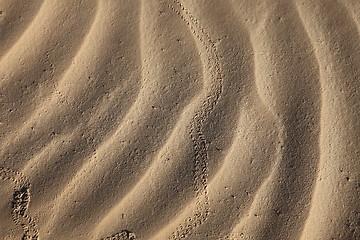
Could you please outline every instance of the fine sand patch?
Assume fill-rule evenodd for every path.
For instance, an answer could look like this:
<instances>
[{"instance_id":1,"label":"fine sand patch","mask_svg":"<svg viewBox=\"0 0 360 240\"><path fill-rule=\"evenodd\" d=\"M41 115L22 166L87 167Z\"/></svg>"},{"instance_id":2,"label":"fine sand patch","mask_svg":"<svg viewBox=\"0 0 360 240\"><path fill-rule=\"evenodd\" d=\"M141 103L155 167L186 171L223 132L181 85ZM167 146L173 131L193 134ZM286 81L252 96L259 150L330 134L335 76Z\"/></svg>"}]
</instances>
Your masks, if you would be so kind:
<instances>
[{"instance_id":1,"label":"fine sand patch","mask_svg":"<svg viewBox=\"0 0 360 240\"><path fill-rule=\"evenodd\" d=\"M240 1L230 0L146 0L126 1L36 0L26 2L15 0L0 2L0 139L0 239L75 240L133 240L186 239L207 240L330 239L345 240L360 239L360 153L360 2L356 0L289 1L253 0Z\"/></svg>"}]
</instances>

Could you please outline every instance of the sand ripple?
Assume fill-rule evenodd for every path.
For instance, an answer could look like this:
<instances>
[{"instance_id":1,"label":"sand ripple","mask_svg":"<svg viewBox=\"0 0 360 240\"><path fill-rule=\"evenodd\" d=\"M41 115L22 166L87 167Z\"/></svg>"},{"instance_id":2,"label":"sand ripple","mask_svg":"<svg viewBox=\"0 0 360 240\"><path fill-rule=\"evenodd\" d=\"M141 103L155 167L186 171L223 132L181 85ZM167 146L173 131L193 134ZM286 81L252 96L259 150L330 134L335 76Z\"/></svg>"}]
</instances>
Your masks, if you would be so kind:
<instances>
[{"instance_id":1,"label":"sand ripple","mask_svg":"<svg viewBox=\"0 0 360 240\"><path fill-rule=\"evenodd\" d=\"M69 1L31 1L23 5L18 0L0 3L0 92L1 112L0 183L1 239L154 239L248 239L360 239L359 211L360 105L360 4L357 0L289 1L178 0L140 1Z\"/></svg>"}]
</instances>

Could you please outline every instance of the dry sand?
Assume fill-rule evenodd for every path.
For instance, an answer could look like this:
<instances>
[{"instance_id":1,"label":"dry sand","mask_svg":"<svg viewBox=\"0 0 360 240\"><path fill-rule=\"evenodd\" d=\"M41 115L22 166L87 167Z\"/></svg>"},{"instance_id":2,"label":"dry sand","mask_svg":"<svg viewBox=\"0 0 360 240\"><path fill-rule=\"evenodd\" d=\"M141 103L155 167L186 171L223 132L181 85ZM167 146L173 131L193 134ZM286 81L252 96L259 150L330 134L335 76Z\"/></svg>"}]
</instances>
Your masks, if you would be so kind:
<instances>
[{"instance_id":1,"label":"dry sand","mask_svg":"<svg viewBox=\"0 0 360 240\"><path fill-rule=\"evenodd\" d=\"M360 1L356 0L141 0L100 0L96 1L66 0L2 0L0 4L0 96L1 100L0 197L0 239L76 240L125 239L161 240L170 239L322 240L345 240L360 239L360 38Z\"/></svg>"}]
</instances>

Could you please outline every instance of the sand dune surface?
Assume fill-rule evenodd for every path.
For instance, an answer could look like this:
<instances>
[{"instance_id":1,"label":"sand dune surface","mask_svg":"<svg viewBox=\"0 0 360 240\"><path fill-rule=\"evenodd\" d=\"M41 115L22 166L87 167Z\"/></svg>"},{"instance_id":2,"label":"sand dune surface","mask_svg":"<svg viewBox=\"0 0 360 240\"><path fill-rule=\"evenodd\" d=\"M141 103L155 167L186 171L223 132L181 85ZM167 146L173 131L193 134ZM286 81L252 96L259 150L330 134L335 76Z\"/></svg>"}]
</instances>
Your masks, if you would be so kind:
<instances>
[{"instance_id":1,"label":"sand dune surface","mask_svg":"<svg viewBox=\"0 0 360 240\"><path fill-rule=\"evenodd\" d=\"M0 239L65 240L136 240L188 239L201 240L268 240L272 239L327 240L360 240L360 2L356 0L278 0L195 0L110 0L96 1L66 0L57 1L45 0L21 1L0 1L0 213Z\"/></svg>"}]
</instances>

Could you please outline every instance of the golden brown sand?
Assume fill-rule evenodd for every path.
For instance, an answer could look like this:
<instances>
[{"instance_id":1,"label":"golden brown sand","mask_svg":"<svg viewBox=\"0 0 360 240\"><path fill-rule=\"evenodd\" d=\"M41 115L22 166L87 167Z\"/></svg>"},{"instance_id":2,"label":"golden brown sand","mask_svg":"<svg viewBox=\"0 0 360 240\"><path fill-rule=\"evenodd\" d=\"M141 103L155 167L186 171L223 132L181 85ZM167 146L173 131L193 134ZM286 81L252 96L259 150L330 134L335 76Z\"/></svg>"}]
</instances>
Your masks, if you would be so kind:
<instances>
[{"instance_id":1,"label":"golden brown sand","mask_svg":"<svg viewBox=\"0 0 360 240\"><path fill-rule=\"evenodd\" d=\"M128 239L269 240L291 239L310 240L360 240L360 1L356 0L141 0L101 0L95 1L65 0L0 1L0 138L0 239L77 240Z\"/></svg>"}]
</instances>

